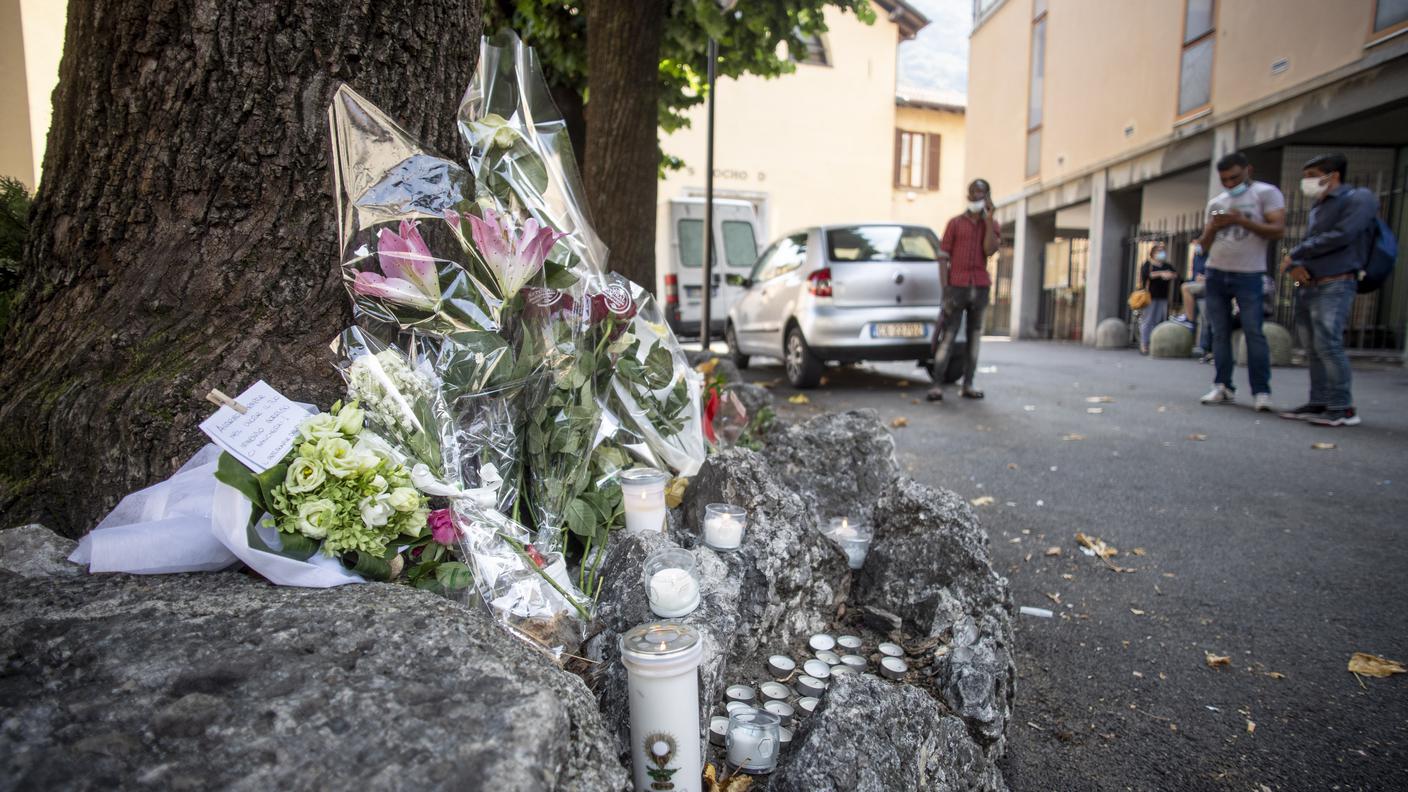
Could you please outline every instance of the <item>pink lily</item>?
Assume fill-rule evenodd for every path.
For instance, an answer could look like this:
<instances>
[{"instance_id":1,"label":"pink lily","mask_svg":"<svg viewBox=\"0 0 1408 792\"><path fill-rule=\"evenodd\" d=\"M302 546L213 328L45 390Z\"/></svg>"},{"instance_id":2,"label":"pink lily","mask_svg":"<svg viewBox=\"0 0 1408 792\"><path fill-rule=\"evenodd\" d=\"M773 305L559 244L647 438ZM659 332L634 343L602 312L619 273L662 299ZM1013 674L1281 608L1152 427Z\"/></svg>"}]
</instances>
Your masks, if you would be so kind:
<instances>
[{"instance_id":1,"label":"pink lily","mask_svg":"<svg viewBox=\"0 0 1408 792\"><path fill-rule=\"evenodd\" d=\"M415 223L404 219L400 224L400 234L384 227L378 234L378 260L384 275L373 272L357 272L352 285L354 292L425 310L433 310L442 296L435 262Z\"/></svg>"},{"instance_id":2,"label":"pink lily","mask_svg":"<svg viewBox=\"0 0 1408 792\"><path fill-rule=\"evenodd\" d=\"M487 207L483 210L484 218L468 215L473 240L481 255L497 277L505 300L511 298L538 273L552 248L565 234L539 224L536 219L528 218L515 233L512 217Z\"/></svg>"}]
</instances>

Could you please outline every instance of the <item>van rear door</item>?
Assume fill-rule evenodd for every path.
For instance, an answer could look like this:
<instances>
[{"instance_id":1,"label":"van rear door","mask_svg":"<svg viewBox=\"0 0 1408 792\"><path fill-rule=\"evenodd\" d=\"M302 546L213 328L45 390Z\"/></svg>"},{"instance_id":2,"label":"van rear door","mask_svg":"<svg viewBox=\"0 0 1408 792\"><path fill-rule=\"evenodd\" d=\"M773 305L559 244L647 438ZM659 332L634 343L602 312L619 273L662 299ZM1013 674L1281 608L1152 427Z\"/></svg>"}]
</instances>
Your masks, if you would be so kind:
<instances>
[{"instance_id":1,"label":"van rear door","mask_svg":"<svg viewBox=\"0 0 1408 792\"><path fill-rule=\"evenodd\" d=\"M823 230L825 260L831 271L832 305L839 307L925 306L938 308L942 300L938 263L939 241L936 234L928 227L876 224L832 227Z\"/></svg>"},{"instance_id":2,"label":"van rear door","mask_svg":"<svg viewBox=\"0 0 1408 792\"><path fill-rule=\"evenodd\" d=\"M733 274L747 277L758 258L756 218L751 203L735 200L716 200L714 208L714 263L711 276L712 283L710 312L713 319L712 326L721 332L730 308L744 293L743 288L727 284L726 275ZM670 224L673 271L677 277L680 306L680 322L692 330L698 327L703 295L704 202L699 199L676 199L671 202Z\"/></svg>"}]
</instances>

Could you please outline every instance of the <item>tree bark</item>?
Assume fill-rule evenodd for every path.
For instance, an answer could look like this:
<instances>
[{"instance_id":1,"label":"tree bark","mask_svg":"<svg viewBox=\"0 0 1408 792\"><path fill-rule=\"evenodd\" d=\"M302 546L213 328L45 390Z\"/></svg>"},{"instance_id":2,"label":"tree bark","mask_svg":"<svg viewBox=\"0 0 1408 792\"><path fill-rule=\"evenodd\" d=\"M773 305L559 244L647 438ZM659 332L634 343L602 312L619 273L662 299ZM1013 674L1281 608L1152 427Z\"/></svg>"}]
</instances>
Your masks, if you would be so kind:
<instances>
[{"instance_id":1,"label":"tree bark","mask_svg":"<svg viewBox=\"0 0 1408 792\"><path fill-rule=\"evenodd\" d=\"M292 398L326 405L342 391L327 344L350 320L350 304L340 279L326 107L339 82L348 82L434 148L456 155L455 111L478 54L480 4L461 0L90 0L70 4L65 48L18 306L0 349L5 365L0 374L0 528L36 519L71 537L83 533L125 493L166 477L206 440L196 425L214 409L201 398L213 387L234 394L261 378Z\"/></svg>"},{"instance_id":2,"label":"tree bark","mask_svg":"<svg viewBox=\"0 0 1408 792\"><path fill-rule=\"evenodd\" d=\"M658 121L659 55L668 3L654 1L638 3L616 2L590 2L586 3L589 95L586 111L587 120L586 187L592 202L594 227L610 250L609 267L653 292L655 288L655 235L659 159L657 133Z\"/></svg>"}]
</instances>

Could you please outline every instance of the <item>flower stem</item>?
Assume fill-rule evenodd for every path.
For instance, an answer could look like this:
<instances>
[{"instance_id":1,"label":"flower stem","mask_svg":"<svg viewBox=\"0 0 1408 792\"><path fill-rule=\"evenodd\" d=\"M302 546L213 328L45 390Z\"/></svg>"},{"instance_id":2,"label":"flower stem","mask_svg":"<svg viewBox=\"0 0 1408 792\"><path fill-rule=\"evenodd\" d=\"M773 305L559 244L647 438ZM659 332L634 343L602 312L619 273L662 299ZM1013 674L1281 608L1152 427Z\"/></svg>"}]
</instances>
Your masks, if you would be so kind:
<instances>
[{"instance_id":1,"label":"flower stem","mask_svg":"<svg viewBox=\"0 0 1408 792\"><path fill-rule=\"evenodd\" d=\"M520 542L502 533L498 533L499 537L505 541L525 563L547 582L571 604L584 621L590 622L591 618L585 608L554 579L546 573L546 567L540 567L526 552Z\"/></svg>"}]
</instances>

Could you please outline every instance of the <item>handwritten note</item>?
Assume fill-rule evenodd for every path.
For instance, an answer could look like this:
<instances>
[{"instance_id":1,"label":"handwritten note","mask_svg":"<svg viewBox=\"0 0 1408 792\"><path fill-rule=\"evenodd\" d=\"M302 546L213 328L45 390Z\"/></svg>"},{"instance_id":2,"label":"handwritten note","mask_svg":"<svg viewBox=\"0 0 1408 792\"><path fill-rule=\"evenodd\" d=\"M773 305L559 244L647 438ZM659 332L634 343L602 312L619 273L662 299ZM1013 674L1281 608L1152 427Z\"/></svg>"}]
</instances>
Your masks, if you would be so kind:
<instances>
[{"instance_id":1,"label":"handwritten note","mask_svg":"<svg viewBox=\"0 0 1408 792\"><path fill-rule=\"evenodd\" d=\"M278 392L261 379L235 399L248 410L242 414L227 406L220 407L215 414L200 424L200 428L219 446L257 474L265 471L280 462L291 447L297 434L300 423L309 416L307 411Z\"/></svg>"}]
</instances>

